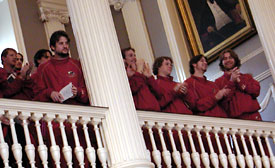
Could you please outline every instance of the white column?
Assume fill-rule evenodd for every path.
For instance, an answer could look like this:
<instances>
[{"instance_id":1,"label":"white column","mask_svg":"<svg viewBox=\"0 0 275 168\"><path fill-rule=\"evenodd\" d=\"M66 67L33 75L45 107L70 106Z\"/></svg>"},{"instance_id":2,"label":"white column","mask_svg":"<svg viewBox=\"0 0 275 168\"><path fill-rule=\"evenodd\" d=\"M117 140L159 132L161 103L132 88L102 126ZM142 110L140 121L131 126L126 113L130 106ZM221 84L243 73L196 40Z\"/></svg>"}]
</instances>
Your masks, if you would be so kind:
<instances>
[{"instance_id":1,"label":"white column","mask_svg":"<svg viewBox=\"0 0 275 168\"><path fill-rule=\"evenodd\" d=\"M163 24L167 38L169 47L171 52L171 54L174 64L179 81L182 82L190 75L189 70L189 64L190 54L188 50L187 44L183 34L183 32L175 4L175 2L170 0L157 0Z\"/></svg>"},{"instance_id":2,"label":"white column","mask_svg":"<svg viewBox=\"0 0 275 168\"><path fill-rule=\"evenodd\" d=\"M275 47L274 49L275 42L274 38L275 34L274 29L275 31L275 21L274 23L275 17L275 10L274 12L275 5L274 0L266 0L262 1L256 0L248 0L248 1L254 20L260 39L263 46L266 57L267 62L268 62L273 79L274 82L275 80Z\"/></svg>"},{"instance_id":3,"label":"white column","mask_svg":"<svg viewBox=\"0 0 275 168\"><path fill-rule=\"evenodd\" d=\"M140 0L134 0L132 1L125 2L122 8L122 12L126 27L131 47L135 49L137 58L141 58L148 62L151 67L154 61L154 57L152 48L150 40L145 22L143 12L141 6Z\"/></svg>"},{"instance_id":4,"label":"white column","mask_svg":"<svg viewBox=\"0 0 275 168\"><path fill-rule=\"evenodd\" d=\"M69 17L66 5L66 0L58 0L60 1L52 0L39 0L37 1L40 12L40 19L44 24L45 31L46 31L47 40L48 42L50 38L52 34L52 33L58 30L64 30L65 32L65 26L63 25L69 23Z\"/></svg>"},{"instance_id":5,"label":"white column","mask_svg":"<svg viewBox=\"0 0 275 168\"><path fill-rule=\"evenodd\" d=\"M109 111L106 115L106 124L104 128L104 131L111 162L111 167L153 167L153 164L146 159L146 151L144 141L134 105L126 74L114 25L108 1L106 0L67 0L67 3L75 37L84 74L90 95L91 105L108 107Z\"/></svg>"}]
</instances>

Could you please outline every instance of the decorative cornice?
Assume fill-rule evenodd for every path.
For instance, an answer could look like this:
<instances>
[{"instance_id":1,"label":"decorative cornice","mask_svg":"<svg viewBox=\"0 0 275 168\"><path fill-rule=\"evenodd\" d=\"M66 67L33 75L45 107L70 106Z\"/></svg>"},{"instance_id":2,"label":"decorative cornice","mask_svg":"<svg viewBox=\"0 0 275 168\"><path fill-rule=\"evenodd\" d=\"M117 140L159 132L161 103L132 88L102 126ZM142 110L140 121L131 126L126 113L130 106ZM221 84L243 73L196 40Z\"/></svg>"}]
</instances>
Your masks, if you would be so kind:
<instances>
[{"instance_id":1,"label":"decorative cornice","mask_svg":"<svg viewBox=\"0 0 275 168\"><path fill-rule=\"evenodd\" d=\"M43 7L38 8L40 9L40 20L43 22L47 22L51 20L57 20L63 24L65 24L69 23L69 16L68 11L64 11L56 9L47 8Z\"/></svg>"}]
</instances>

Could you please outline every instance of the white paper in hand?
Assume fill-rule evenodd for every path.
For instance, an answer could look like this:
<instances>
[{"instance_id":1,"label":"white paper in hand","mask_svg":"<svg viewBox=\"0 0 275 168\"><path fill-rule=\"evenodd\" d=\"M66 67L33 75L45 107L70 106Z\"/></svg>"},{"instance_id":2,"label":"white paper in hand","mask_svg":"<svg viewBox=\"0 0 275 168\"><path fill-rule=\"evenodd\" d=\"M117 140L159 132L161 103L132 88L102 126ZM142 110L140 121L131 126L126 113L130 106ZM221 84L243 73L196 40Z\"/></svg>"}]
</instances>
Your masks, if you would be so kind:
<instances>
[{"instance_id":1,"label":"white paper in hand","mask_svg":"<svg viewBox=\"0 0 275 168\"><path fill-rule=\"evenodd\" d=\"M73 96L72 89L72 83L69 83L69 84L65 86L65 87L61 89L59 93L63 96L64 99L61 101L63 102L72 97Z\"/></svg>"}]
</instances>

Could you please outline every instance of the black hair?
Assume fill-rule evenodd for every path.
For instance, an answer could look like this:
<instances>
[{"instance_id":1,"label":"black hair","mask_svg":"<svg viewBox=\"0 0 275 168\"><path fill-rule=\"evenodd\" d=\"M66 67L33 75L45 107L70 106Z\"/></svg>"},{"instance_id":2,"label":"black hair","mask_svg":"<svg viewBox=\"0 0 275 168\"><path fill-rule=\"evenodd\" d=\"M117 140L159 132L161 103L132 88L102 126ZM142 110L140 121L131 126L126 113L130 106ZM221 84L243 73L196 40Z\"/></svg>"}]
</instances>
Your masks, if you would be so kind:
<instances>
[{"instance_id":1,"label":"black hair","mask_svg":"<svg viewBox=\"0 0 275 168\"><path fill-rule=\"evenodd\" d=\"M123 59L127 58L126 57L125 52L126 54L126 52L131 50L135 52L135 49L130 47L128 47L121 50L121 51Z\"/></svg>"},{"instance_id":2,"label":"black hair","mask_svg":"<svg viewBox=\"0 0 275 168\"><path fill-rule=\"evenodd\" d=\"M50 47L54 46L55 48L56 42L58 42L60 38L61 37L65 37L67 40L69 44L70 40L70 39L68 35L65 31L61 30L55 32L51 35L50 40Z\"/></svg>"},{"instance_id":3,"label":"black hair","mask_svg":"<svg viewBox=\"0 0 275 168\"><path fill-rule=\"evenodd\" d=\"M206 60L207 62L207 59L204 55L200 54L198 55L197 55L191 58L191 60L189 62L189 71L192 75L193 73L194 75L195 71L193 64L194 64L198 63L201 59L202 58L204 57Z\"/></svg>"},{"instance_id":4,"label":"black hair","mask_svg":"<svg viewBox=\"0 0 275 168\"><path fill-rule=\"evenodd\" d=\"M36 67L40 66L39 65L38 60L39 60L43 57L45 57L47 52L49 52L52 57L52 52L51 54L50 50L45 49L41 49L39 50L38 50L34 56L34 62Z\"/></svg>"}]
</instances>

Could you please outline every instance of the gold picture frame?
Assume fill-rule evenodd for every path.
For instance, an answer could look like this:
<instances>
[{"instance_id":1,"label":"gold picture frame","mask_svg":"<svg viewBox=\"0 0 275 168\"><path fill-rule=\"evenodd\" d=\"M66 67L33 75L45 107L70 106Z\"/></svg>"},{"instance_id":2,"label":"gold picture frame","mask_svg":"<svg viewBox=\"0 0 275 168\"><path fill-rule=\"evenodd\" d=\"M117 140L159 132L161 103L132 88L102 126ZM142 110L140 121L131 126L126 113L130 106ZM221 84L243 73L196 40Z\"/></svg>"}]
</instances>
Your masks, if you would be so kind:
<instances>
[{"instance_id":1,"label":"gold picture frame","mask_svg":"<svg viewBox=\"0 0 275 168\"><path fill-rule=\"evenodd\" d=\"M208 59L208 62L211 62L216 59L218 55L223 49L228 48L232 48L239 44L245 40L249 37L256 33L255 26L251 15L249 9L248 5L247 0L181 0L177 0L177 3L187 35L192 51L194 55L201 54L205 55ZM220 6L216 13L211 4ZM217 15L217 13L222 13L218 11L221 11L225 14L221 15ZM218 24L217 20L225 23L220 23ZM216 15L214 18L214 11ZM224 24L224 26L220 25Z\"/></svg>"}]
</instances>

